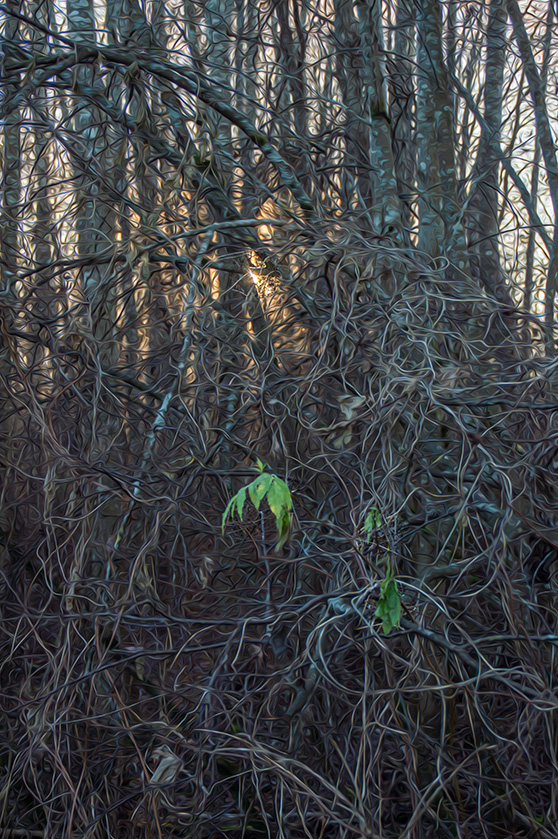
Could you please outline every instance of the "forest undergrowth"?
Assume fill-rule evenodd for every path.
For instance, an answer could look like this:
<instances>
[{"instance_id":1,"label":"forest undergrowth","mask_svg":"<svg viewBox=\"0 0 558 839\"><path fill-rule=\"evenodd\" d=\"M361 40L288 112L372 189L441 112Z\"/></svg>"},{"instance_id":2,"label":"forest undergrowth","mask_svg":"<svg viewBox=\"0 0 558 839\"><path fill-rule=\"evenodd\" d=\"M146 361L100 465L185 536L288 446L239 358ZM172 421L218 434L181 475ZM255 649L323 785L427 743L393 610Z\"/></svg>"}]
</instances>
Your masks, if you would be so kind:
<instances>
[{"instance_id":1,"label":"forest undergrowth","mask_svg":"<svg viewBox=\"0 0 558 839\"><path fill-rule=\"evenodd\" d=\"M558 839L558 371L556 331L558 167L552 131L557 110L555 3L322 0L162 2L9 0L0 8L0 321L0 466L0 836L28 839Z\"/></svg>"},{"instance_id":2,"label":"forest undergrowth","mask_svg":"<svg viewBox=\"0 0 558 839\"><path fill-rule=\"evenodd\" d=\"M113 346L87 328L83 315L35 345L48 346L48 355L9 355L12 410L1 442L8 473L4 490L2 585L2 814L7 834L92 837L337 836L555 836L556 756L556 375L544 355L533 351L534 319L487 298L461 281L459 291L433 270L383 251L381 245L330 244L319 269L305 262L276 290L272 268L242 298L246 313L262 307L267 327L259 333L198 289L190 312L132 374L121 346L119 359L107 360ZM285 543L278 548L274 514L262 492L258 512L248 496L242 512L221 525L228 500L254 480L259 469L285 480L293 508L283 516ZM377 615L382 581L395 578L402 612L386 634ZM398 290L385 294L387 271ZM100 297L95 306L99 323L106 301Z\"/></svg>"}]
</instances>

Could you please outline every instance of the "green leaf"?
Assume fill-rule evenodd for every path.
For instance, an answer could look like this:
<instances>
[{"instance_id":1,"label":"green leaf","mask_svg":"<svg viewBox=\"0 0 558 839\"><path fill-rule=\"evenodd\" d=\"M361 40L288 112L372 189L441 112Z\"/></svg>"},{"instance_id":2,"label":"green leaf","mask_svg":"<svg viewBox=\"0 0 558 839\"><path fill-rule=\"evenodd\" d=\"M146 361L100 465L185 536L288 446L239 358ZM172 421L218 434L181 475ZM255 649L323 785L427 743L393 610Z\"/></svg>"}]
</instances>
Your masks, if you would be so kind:
<instances>
[{"instance_id":1,"label":"green leaf","mask_svg":"<svg viewBox=\"0 0 558 839\"><path fill-rule=\"evenodd\" d=\"M255 467L258 471L262 473L265 471L266 467L264 463L259 459L261 458L256 458L256 467Z\"/></svg>"},{"instance_id":2,"label":"green leaf","mask_svg":"<svg viewBox=\"0 0 558 839\"><path fill-rule=\"evenodd\" d=\"M382 620L382 628L385 635L389 634L392 629L398 625L401 615L401 602L398 590L397 581L391 576L389 576L380 583L380 594L378 600L375 616Z\"/></svg>"},{"instance_id":3,"label":"green leaf","mask_svg":"<svg viewBox=\"0 0 558 839\"><path fill-rule=\"evenodd\" d=\"M267 493L267 499L270 509L275 516L278 536L279 539L277 548L282 547L286 540L288 535L290 520L289 512L292 508L291 494L286 483L274 475L272 482Z\"/></svg>"},{"instance_id":4,"label":"green leaf","mask_svg":"<svg viewBox=\"0 0 558 839\"><path fill-rule=\"evenodd\" d=\"M222 517L222 532L223 534L226 522L233 504L235 502L236 496L233 496L229 501L226 507Z\"/></svg>"},{"instance_id":5,"label":"green leaf","mask_svg":"<svg viewBox=\"0 0 558 839\"><path fill-rule=\"evenodd\" d=\"M399 595L397 589L397 582L393 579L387 579L385 585L385 597L387 605L390 610L398 609L400 606L400 602Z\"/></svg>"},{"instance_id":6,"label":"green leaf","mask_svg":"<svg viewBox=\"0 0 558 839\"><path fill-rule=\"evenodd\" d=\"M258 459L257 463L260 473L256 479L247 486L240 489L229 501L222 518L222 529L223 533L228 516L234 514L235 510L240 520L242 521L247 492L257 511L266 496L268 505L276 520L278 539L277 549L285 543L288 536L290 525L290 513L292 509L292 500L289 488L285 482L276 475L264 472L265 465Z\"/></svg>"},{"instance_id":7,"label":"green leaf","mask_svg":"<svg viewBox=\"0 0 558 839\"><path fill-rule=\"evenodd\" d=\"M229 500L222 517L222 532L224 532L224 528L229 514L234 514L235 510L241 522L243 518L243 509L246 498L247 487L243 487Z\"/></svg>"},{"instance_id":8,"label":"green leaf","mask_svg":"<svg viewBox=\"0 0 558 839\"><path fill-rule=\"evenodd\" d=\"M371 538L373 531L381 527L381 515L377 508L371 507L366 516L362 530L366 537L366 541L369 542Z\"/></svg>"},{"instance_id":9,"label":"green leaf","mask_svg":"<svg viewBox=\"0 0 558 839\"><path fill-rule=\"evenodd\" d=\"M264 473L254 480L248 487L250 498L257 510L259 510L260 505L268 490L273 480L273 475Z\"/></svg>"},{"instance_id":10,"label":"green leaf","mask_svg":"<svg viewBox=\"0 0 558 839\"><path fill-rule=\"evenodd\" d=\"M289 534L290 524L290 515L288 510L285 510L282 519L277 521L277 528L279 540L276 546L277 549L280 549L285 543L287 539Z\"/></svg>"},{"instance_id":11,"label":"green leaf","mask_svg":"<svg viewBox=\"0 0 558 839\"><path fill-rule=\"evenodd\" d=\"M243 518L243 509L246 498L247 488L243 486L238 492L235 497L236 501L236 509L239 518L241 522Z\"/></svg>"},{"instance_id":12,"label":"green leaf","mask_svg":"<svg viewBox=\"0 0 558 839\"><path fill-rule=\"evenodd\" d=\"M278 522L283 516L284 510L290 511L292 505L290 492L286 483L274 474L272 482L267 493L267 500L270 508L275 517Z\"/></svg>"}]
</instances>

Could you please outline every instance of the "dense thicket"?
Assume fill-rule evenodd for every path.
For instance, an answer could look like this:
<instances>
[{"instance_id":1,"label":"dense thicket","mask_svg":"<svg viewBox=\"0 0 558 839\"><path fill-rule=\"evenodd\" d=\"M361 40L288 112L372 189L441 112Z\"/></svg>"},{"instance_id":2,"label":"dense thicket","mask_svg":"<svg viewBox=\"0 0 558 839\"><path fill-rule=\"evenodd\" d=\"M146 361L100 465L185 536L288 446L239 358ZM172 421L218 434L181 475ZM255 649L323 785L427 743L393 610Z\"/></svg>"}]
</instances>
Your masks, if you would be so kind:
<instances>
[{"instance_id":1,"label":"dense thicket","mask_svg":"<svg viewBox=\"0 0 558 839\"><path fill-rule=\"evenodd\" d=\"M5 0L2 18L0 451L3 474L1 509L0 827L5 836L85 838L366 837L379 839L557 837L558 394L555 321L558 169L554 139L558 34L553 2L396 0L213 0L180 2ZM228 499L254 479L258 460L288 483L293 503L289 539L278 548L268 501L220 526ZM403 611L398 626L385 635L376 611L389 577L396 578Z\"/></svg>"}]
</instances>

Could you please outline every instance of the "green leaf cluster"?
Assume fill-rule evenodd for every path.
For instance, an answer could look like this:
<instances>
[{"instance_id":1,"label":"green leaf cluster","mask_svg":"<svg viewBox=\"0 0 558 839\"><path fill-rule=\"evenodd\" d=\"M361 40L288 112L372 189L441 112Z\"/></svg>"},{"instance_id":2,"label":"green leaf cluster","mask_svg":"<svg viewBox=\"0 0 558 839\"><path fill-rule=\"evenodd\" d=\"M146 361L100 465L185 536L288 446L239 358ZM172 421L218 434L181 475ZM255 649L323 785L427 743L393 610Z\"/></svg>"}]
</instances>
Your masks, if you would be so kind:
<instances>
[{"instance_id":1,"label":"green leaf cluster","mask_svg":"<svg viewBox=\"0 0 558 839\"><path fill-rule=\"evenodd\" d=\"M258 459L257 466L259 474L249 485L241 488L229 501L222 517L222 529L223 533L229 515L233 516L235 513L242 522L244 506L248 495L255 508L259 510L262 500L266 498L269 508L275 517L277 530L278 541L276 547L281 548L284 544L288 536L290 521L290 514L292 510L292 500L290 491L286 483L275 474L266 472L264 464Z\"/></svg>"},{"instance_id":2,"label":"green leaf cluster","mask_svg":"<svg viewBox=\"0 0 558 839\"><path fill-rule=\"evenodd\" d=\"M381 527L381 515L377 508L371 507L366 516L362 530L367 542L370 542L373 532Z\"/></svg>"},{"instance_id":3,"label":"green leaf cluster","mask_svg":"<svg viewBox=\"0 0 558 839\"><path fill-rule=\"evenodd\" d=\"M385 635L389 634L392 629L398 625L401 615L401 601L398 589L397 580L390 574L380 583L380 592L375 613L375 616L382 620L382 628Z\"/></svg>"}]
</instances>

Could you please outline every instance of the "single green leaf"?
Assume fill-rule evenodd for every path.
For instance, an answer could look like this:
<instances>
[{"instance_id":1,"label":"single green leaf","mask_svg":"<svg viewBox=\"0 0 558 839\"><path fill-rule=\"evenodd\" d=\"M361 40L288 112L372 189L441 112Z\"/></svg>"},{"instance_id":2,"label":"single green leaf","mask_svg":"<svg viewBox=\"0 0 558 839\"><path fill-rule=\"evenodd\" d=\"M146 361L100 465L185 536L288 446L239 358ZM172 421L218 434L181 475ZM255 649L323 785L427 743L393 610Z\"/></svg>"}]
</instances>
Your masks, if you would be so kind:
<instances>
[{"instance_id":1,"label":"single green leaf","mask_svg":"<svg viewBox=\"0 0 558 839\"><path fill-rule=\"evenodd\" d=\"M278 523L279 530L279 522L282 518L285 510L290 511L292 507L291 495L286 483L275 475L270 486L267 493L267 501L272 512L275 516Z\"/></svg>"},{"instance_id":2,"label":"single green leaf","mask_svg":"<svg viewBox=\"0 0 558 839\"><path fill-rule=\"evenodd\" d=\"M229 501L226 507L222 517L222 532L223 534L226 522L233 504L235 502L236 496L233 496Z\"/></svg>"},{"instance_id":3,"label":"single green leaf","mask_svg":"<svg viewBox=\"0 0 558 839\"><path fill-rule=\"evenodd\" d=\"M259 510L260 505L268 490L273 480L273 475L264 473L257 477L248 487L250 498L257 510Z\"/></svg>"},{"instance_id":4,"label":"single green leaf","mask_svg":"<svg viewBox=\"0 0 558 839\"><path fill-rule=\"evenodd\" d=\"M258 471L262 473L265 471L266 467L264 463L259 459L261 458L256 458L256 467Z\"/></svg>"},{"instance_id":5,"label":"single green leaf","mask_svg":"<svg viewBox=\"0 0 558 839\"><path fill-rule=\"evenodd\" d=\"M242 487L235 496L236 500L236 507L238 516L241 522L243 519L243 509L246 499L247 487Z\"/></svg>"},{"instance_id":6,"label":"single green leaf","mask_svg":"<svg viewBox=\"0 0 558 839\"><path fill-rule=\"evenodd\" d=\"M278 535L279 539L276 547L278 549L282 548L288 538L290 526L290 515L288 510L285 510L282 519L277 521L277 527Z\"/></svg>"},{"instance_id":7,"label":"single green leaf","mask_svg":"<svg viewBox=\"0 0 558 839\"><path fill-rule=\"evenodd\" d=\"M401 616L401 602L398 595L396 604L390 608L389 613L389 619L393 627L398 626Z\"/></svg>"},{"instance_id":8,"label":"single green leaf","mask_svg":"<svg viewBox=\"0 0 558 839\"><path fill-rule=\"evenodd\" d=\"M384 634L387 634L385 627L384 622L387 618L385 610L385 605L381 597L378 601L376 610L375 611L375 617L379 618L383 623Z\"/></svg>"},{"instance_id":9,"label":"single green leaf","mask_svg":"<svg viewBox=\"0 0 558 839\"><path fill-rule=\"evenodd\" d=\"M378 600L375 616L382 620L382 627L384 634L388 634L392 629L398 625L401 614L401 602L396 580L389 575L380 585L380 594Z\"/></svg>"},{"instance_id":10,"label":"single green leaf","mask_svg":"<svg viewBox=\"0 0 558 839\"><path fill-rule=\"evenodd\" d=\"M385 596L388 608L392 609L400 606L400 602L397 586L397 582L393 579L386 580L385 592Z\"/></svg>"}]
</instances>

